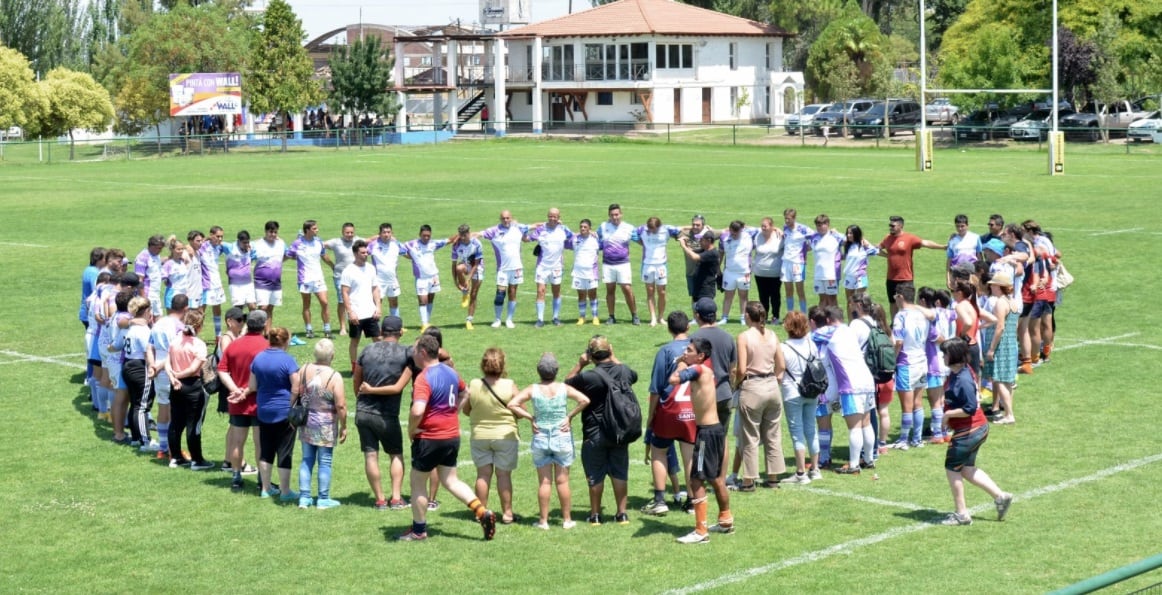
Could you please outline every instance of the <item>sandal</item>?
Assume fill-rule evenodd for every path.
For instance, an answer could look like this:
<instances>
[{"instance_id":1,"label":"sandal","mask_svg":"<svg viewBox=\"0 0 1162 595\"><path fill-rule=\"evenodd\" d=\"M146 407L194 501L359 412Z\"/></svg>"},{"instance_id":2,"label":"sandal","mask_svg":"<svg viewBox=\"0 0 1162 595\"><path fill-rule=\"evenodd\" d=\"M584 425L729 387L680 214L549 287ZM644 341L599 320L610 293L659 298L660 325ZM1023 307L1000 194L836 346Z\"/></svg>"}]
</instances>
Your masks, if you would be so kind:
<instances>
[{"instance_id":1,"label":"sandal","mask_svg":"<svg viewBox=\"0 0 1162 595\"><path fill-rule=\"evenodd\" d=\"M780 482L775 479L768 479L757 483L757 486L768 489L781 489Z\"/></svg>"},{"instance_id":2,"label":"sandal","mask_svg":"<svg viewBox=\"0 0 1162 595\"><path fill-rule=\"evenodd\" d=\"M519 517L515 514L510 517L501 517L500 523L506 525L510 525L516 522L519 522Z\"/></svg>"},{"instance_id":3,"label":"sandal","mask_svg":"<svg viewBox=\"0 0 1162 595\"><path fill-rule=\"evenodd\" d=\"M756 488L756 484L753 482L748 484L738 484L737 491L742 492L755 492Z\"/></svg>"}]
</instances>

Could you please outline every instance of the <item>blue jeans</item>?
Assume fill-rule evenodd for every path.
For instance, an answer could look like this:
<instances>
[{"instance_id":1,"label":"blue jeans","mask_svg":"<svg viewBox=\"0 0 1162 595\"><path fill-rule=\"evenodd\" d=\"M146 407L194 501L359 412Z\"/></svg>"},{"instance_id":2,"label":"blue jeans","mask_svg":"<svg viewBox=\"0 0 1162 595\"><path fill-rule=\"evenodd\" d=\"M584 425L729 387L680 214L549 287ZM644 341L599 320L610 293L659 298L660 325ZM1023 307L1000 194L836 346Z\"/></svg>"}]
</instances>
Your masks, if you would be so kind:
<instances>
[{"instance_id":1,"label":"blue jeans","mask_svg":"<svg viewBox=\"0 0 1162 595\"><path fill-rule=\"evenodd\" d=\"M312 470L318 458L318 491L317 498L322 499L329 499L329 493L331 478L333 447L317 446L302 442L302 459L299 471L299 493L303 496L308 496L311 492L311 482Z\"/></svg>"},{"instance_id":2,"label":"blue jeans","mask_svg":"<svg viewBox=\"0 0 1162 595\"><path fill-rule=\"evenodd\" d=\"M819 452L819 444L817 436L816 413L817 400L794 397L784 401L784 412L792 438L794 451L806 451L810 456Z\"/></svg>"}]
</instances>

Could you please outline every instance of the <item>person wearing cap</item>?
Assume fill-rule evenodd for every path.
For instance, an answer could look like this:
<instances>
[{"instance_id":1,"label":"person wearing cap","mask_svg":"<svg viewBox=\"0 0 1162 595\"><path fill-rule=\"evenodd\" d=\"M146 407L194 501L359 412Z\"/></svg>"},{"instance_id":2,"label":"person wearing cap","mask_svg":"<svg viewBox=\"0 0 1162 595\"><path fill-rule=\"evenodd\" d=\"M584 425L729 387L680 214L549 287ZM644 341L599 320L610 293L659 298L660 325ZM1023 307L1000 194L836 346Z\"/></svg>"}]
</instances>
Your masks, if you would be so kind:
<instances>
[{"instance_id":1,"label":"person wearing cap","mask_svg":"<svg viewBox=\"0 0 1162 595\"><path fill-rule=\"evenodd\" d=\"M717 275L721 259L718 251L713 249L714 235L707 231L697 237L696 246L692 246L690 240L685 237L680 237L679 242L688 260L696 262L697 266L691 278L691 300L696 303L703 298L707 298L713 301L717 291Z\"/></svg>"},{"instance_id":2,"label":"person wearing cap","mask_svg":"<svg viewBox=\"0 0 1162 595\"><path fill-rule=\"evenodd\" d=\"M979 235L969 230L969 221L967 215L959 214L954 217L955 232L951 234L947 243L947 283L951 289L952 281L951 270L953 266L966 264L973 265L982 258L983 246Z\"/></svg>"},{"instance_id":3,"label":"person wearing cap","mask_svg":"<svg viewBox=\"0 0 1162 595\"><path fill-rule=\"evenodd\" d=\"M401 510L408 507L401 494L404 475L403 438L400 422L401 394L412 377L411 367L412 350L400 344L399 339L403 329L403 322L398 316L391 315L384 317L380 326L381 335L380 340L366 347L354 362L352 380L353 392L357 395L355 421L359 436L360 448L363 453L366 477L375 498L375 505L378 510ZM381 447L389 457L390 485L390 500L384 494L379 465L379 451Z\"/></svg>"},{"instance_id":4,"label":"person wearing cap","mask_svg":"<svg viewBox=\"0 0 1162 595\"><path fill-rule=\"evenodd\" d=\"M629 524L627 512L629 458L628 445L612 446L607 443L601 431L601 423L606 411L610 389L605 378L618 379L631 385L637 382L638 374L615 358L612 346L606 337L597 335L590 340L585 351L566 376L566 384L579 390L590 399L590 404L582 411L582 462L589 488L590 514L588 518L589 525L600 525L602 521L601 512L605 478L609 476L613 485L616 507L615 523ZM590 364L594 364L594 370L583 370Z\"/></svg>"},{"instance_id":5,"label":"person wearing cap","mask_svg":"<svg viewBox=\"0 0 1162 595\"><path fill-rule=\"evenodd\" d=\"M893 319L899 310L899 305L896 301L896 296L902 286L911 287L915 293L914 279L913 252L921 248L945 250L946 246L919 237L904 231L905 222L903 217L894 215L889 218L889 232L878 245L879 255L888 259L886 286L888 299L891 304L890 312Z\"/></svg>"},{"instance_id":6,"label":"person wearing cap","mask_svg":"<svg viewBox=\"0 0 1162 595\"><path fill-rule=\"evenodd\" d=\"M608 315L607 324L616 324L615 307L617 286L619 285L631 316L632 324L639 325L640 320L637 314L636 302L632 287L632 275L629 260L629 247L634 234L634 226L623 221L620 205L614 202L608 209L609 219L599 225L596 231L603 255L602 272L602 280L606 287L606 300Z\"/></svg>"},{"instance_id":7,"label":"person wearing cap","mask_svg":"<svg viewBox=\"0 0 1162 595\"><path fill-rule=\"evenodd\" d=\"M248 392L251 364L254 358L270 346L263 334L269 320L264 310L253 310L246 317L246 334L230 342L223 352L218 365L218 376L224 388L228 393L227 400L230 427L227 432L227 453L234 475L231 487L234 492L243 490L242 474L245 470L243 455L248 428L252 428L255 461L260 460L260 437L257 418L257 404L254 394Z\"/></svg>"},{"instance_id":8,"label":"person wearing cap","mask_svg":"<svg viewBox=\"0 0 1162 595\"><path fill-rule=\"evenodd\" d=\"M706 338L710 343L712 348L710 358L715 378L718 419L726 431L730 430L733 391L731 381L737 360L737 345L733 336L716 325L717 307L713 299L709 297L702 297L694 304L695 321L699 328L690 336L691 340L697 337ZM724 478L726 468L725 464L722 469ZM724 454L724 460L728 460L726 456L728 452Z\"/></svg>"},{"instance_id":9,"label":"person wearing cap","mask_svg":"<svg viewBox=\"0 0 1162 595\"><path fill-rule=\"evenodd\" d=\"M365 335L373 342L378 341L380 333L379 320L381 313L381 293L376 281L375 267L369 263L367 243L361 239L355 239L351 246L352 262L343 268L339 281L341 304L346 304L345 313L349 320L349 359L353 364L356 359L361 336Z\"/></svg>"},{"instance_id":10,"label":"person wearing cap","mask_svg":"<svg viewBox=\"0 0 1162 595\"><path fill-rule=\"evenodd\" d=\"M1010 424L1015 422L1012 403L1013 385L1016 379L1018 362L1017 323L1021 309L1019 301L1014 297L1012 275L1003 271L992 275L988 282L989 291L994 300L994 311L995 321L992 325L992 338L985 343L984 364L983 375L992 379L994 394L1004 411L1003 416L993 421L999 424Z\"/></svg>"}]
</instances>

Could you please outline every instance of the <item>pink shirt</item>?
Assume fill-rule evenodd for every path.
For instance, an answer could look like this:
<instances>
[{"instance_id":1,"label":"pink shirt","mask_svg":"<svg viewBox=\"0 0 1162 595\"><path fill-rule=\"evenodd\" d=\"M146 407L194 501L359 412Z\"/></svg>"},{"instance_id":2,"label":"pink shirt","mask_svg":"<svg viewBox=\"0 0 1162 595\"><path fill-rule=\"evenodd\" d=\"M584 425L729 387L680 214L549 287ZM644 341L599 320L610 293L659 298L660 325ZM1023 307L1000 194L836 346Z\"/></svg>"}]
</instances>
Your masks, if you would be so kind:
<instances>
[{"instance_id":1,"label":"pink shirt","mask_svg":"<svg viewBox=\"0 0 1162 595\"><path fill-rule=\"evenodd\" d=\"M187 369L193 362L199 359L205 359L207 356L207 345L199 338L183 333L177 341L171 346L169 354L169 364L172 370L179 373L183 370ZM200 370L199 372L194 375L200 374Z\"/></svg>"}]
</instances>

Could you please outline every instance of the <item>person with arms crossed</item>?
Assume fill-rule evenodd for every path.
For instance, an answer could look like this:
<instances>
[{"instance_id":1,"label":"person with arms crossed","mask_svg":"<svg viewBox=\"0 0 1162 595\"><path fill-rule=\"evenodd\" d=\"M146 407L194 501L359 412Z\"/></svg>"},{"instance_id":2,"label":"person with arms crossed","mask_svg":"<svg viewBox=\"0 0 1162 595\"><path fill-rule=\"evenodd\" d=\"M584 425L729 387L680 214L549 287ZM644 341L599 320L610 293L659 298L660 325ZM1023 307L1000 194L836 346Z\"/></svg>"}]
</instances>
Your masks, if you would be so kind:
<instances>
[{"instance_id":1,"label":"person with arms crossed","mask_svg":"<svg viewBox=\"0 0 1162 595\"><path fill-rule=\"evenodd\" d=\"M471 229L468 224L461 224L458 229L458 235L451 239L451 253L454 279L462 294L461 307L468 309L465 324L466 330L473 330L473 324L479 289L485 276L484 255L480 241L470 233Z\"/></svg>"},{"instance_id":2,"label":"person with arms crossed","mask_svg":"<svg viewBox=\"0 0 1162 595\"><path fill-rule=\"evenodd\" d=\"M537 285L536 311L537 315L537 327L543 327L546 292L547 286L551 286L553 300L552 304L551 321L554 326L560 326L561 291L561 283L563 276L563 252L575 234L566 226L560 223L560 211L556 208L549 208L546 223L535 225L530 229L526 239L537 242L537 258L534 277Z\"/></svg>"},{"instance_id":3,"label":"person with arms crossed","mask_svg":"<svg viewBox=\"0 0 1162 595\"><path fill-rule=\"evenodd\" d=\"M523 265L520 251L528 226L515 222L509 210L500 212L499 223L479 233L478 237L489 240L492 244L497 263L496 290L494 301L495 319L491 326L497 328L501 327L505 296L508 298L507 314L503 323L508 328L516 328L513 319L517 303L517 290L523 282Z\"/></svg>"},{"instance_id":4,"label":"person with arms crossed","mask_svg":"<svg viewBox=\"0 0 1162 595\"><path fill-rule=\"evenodd\" d=\"M844 237L830 227L830 218L825 214L821 214L814 219L816 231L807 238L813 255L814 263L814 291L819 297L819 305L826 307L837 307L838 283L838 275L841 261L840 248L844 241Z\"/></svg>"},{"instance_id":5,"label":"person with arms crossed","mask_svg":"<svg viewBox=\"0 0 1162 595\"><path fill-rule=\"evenodd\" d=\"M677 385L686 382L691 382L691 396L697 428L693 453L693 464L690 475L690 495L694 510L696 523L694 531L676 540L680 543L687 544L709 543L709 532L728 534L735 532L733 515L730 510L729 494L723 478L726 455L726 428L720 423L716 401L717 390L715 376L710 359L712 354L712 344L707 338L694 336L686 347L676 370L670 377L670 384ZM708 527L707 482L713 486L719 510L717 524Z\"/></svg>"},{"instance_id":6,"label":"person with arms crossed","mask_svg":"<svg viewBox=\"0 0 1162 595\"><path fill-rule=\"evenodd\" d=\"M667 246L669 239L678 237L681 230L677 227L663 225L659 217L650 217L644 226L636 228L632 239L642 246L641 278L646 288L647 305L650 313L650 326L656 326L659 318L665 313L668 270L667 272Z\"/></svg>"},{"instance_id":7,"label":"person with arms crossed","mask_svg":"<svg viewBox=\"0 0 1162 595\"><path fill-rule=\"evenodd\" d=\"M415 279L415 286L421 321L421 332L429 327L435 296L440 292L439 273L434 254L438 250L446 246L449 242L445 239L432 239L432 230L430 225L424 224L420 226L419 237L403 244L400 254L412 261L413 272Z\"/></svg>"},{"instance_id":8,"label":"person with arms crossed","mask_svg":"<svg viewBox=\"0 0 1162 595\"><path fill-rule=\"evenodd\" d=\"M229 427L227 431L227 454L233 474L231 488L235 493L244 490L242 477L247 471L243 461L243 453L249 427L253 436L254 461L261 460L260 432L257 417L257 404L254 394L249 389L252 362L257 355L270 347L264 333L269 321L264 310L253 310L246 317L246 334L234 340L224 349L218 365L218 377L227 392Z\"/></svg>"},{"instance_id":9,"label":"person with arms crossed","mask_svg":"<svg viewBox=\"0 0 1162 595\"><path fill-rule=\"evenodd\" d=\"M321 261L333 267L334 263L326 253L323 242L318 237L318 226L316 220L306 220L303 225L302 235L293 242L286 253L286 258L296 260L299 290L302 300L302 317L304 322L306 339L314 338L310 312L311 294L315 295L320 305L323 322L324 338L332 338L327 290L322 271Z\"/></svg>"},{"instance_id":10,"label":"person with arms crossed","mask_svg":"<svg viewBox=\"0 0 1162 595\"><path fill-rule=\"evenodd\" d=\"M632 287L632 277L629 259L629 245L633 239L634 227L622 221L621 207L616 202L608 207L609 219L598 226L597 233L603 254L602 280L606 287L606 301L608 313L607 324L616 324L615 308L616 288L620 286L634 325L641 324L636 309L636 303Z\"/></svg>"},{"instance_id":11,"label":"person with arms crossed","mask_svg":"<svg viewBox=\"0 0 1162 595\"><path fill-rule=\"evenodd\" d=\"M378 236L369 242L368 247L369 256L376 271L376 282L379 288L381 299L386 299L388 303L388 314L398 317L400 315L398 301L401 290L397 275L398 261L399 256L407 253L401 243L393 237L393 229L391 223L385 222L380 224Z\"/></svg>"},{"instance_id":12,"label":"person with arms crossed","mask_svg":"<svg viewBox=\"0 0 1162 595\"><path fill-rule=\"evenodd\" d=\"M411 502L413 521L410 530L399 537L400 541L418 541L427 539L427 526L428 498L425 484L432 470L436 470L443 486L471 510L482 527L484 540L490 540L495 536L496 520L495 514L483 506L470 487L457 478L457 459L460 443L459 408L466 395L466 386L455 370L439 361L439 343L434 337L425 335L417 340L414 350L414 361L420 370L413 384L413 395L408 424L408 434L412 441Z\"/></svg>"},{"instance_id":13,"label":"person with arms crossed","mask_svg":"<svg viewBox=\"0 0 1162 595\"><path fill-rule=\"evenodd\" d=\"M342 274L346 267L354 261L353 248L356 238L354 223L347 222L342 225L340 237L331 239L324 242L324 248L332 252L332 260L328 262L332 269L333 282L338 297L337 302L337 318L340 336L347 333L347 322L349 318L346 312L347 304L341 290L341 282Z\"/></svg>"},{"instance_id":14,"label":"person with arms crossed","mask_svg":"<svg viewBox=\"0 0 1162 595\"><path fill-rule=\"evenodd\" d=\"M579 224L579 232L570 240L566 244L566 248L574 250L574 256L572 274L572 285L578 294L578 305L579 317L576 325L585 325L586 306L588 305L591 315L593 325L600 325L599 312L599 302L597 296L598 278L598 253L601 249L600 243L596 235L592 233L590 219L582 219Z\"/></svg>"},{"instance_id":15,"label":"person with arms crossed","mask_svg":"<svg viewBox=\"0 0 1162 595\"><path fill-rule=\"evenodd\" d=\"M360 339L364 334L373 342L378 341L380 333L379 322L381 315L381 299L375 275L375 269L368 261L367 245L364 240L356 239L352 244L353 261L345 267L339 281L341 304L347 304L345 314L349 319L350 325L349 358L354 368L357 357Z\"/></svg>"}]
</instances>

